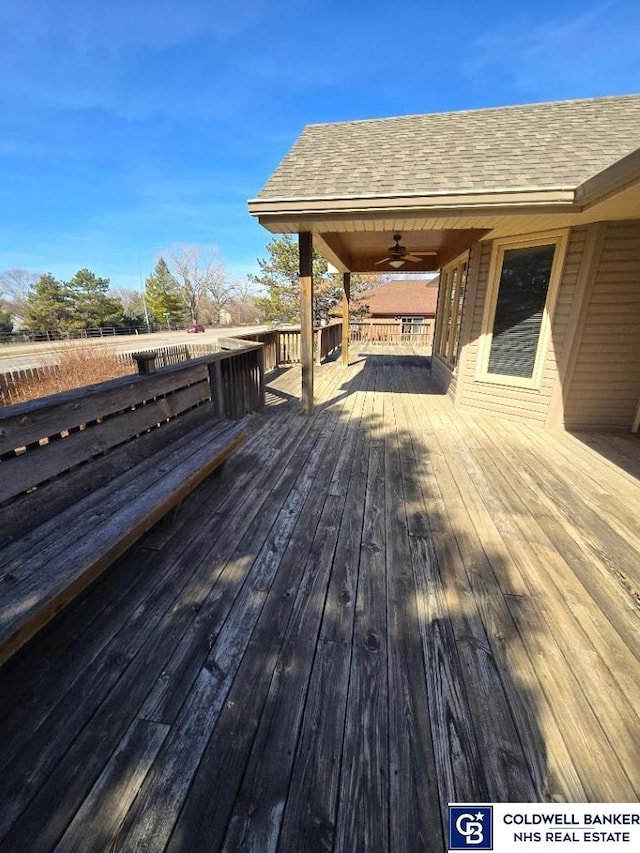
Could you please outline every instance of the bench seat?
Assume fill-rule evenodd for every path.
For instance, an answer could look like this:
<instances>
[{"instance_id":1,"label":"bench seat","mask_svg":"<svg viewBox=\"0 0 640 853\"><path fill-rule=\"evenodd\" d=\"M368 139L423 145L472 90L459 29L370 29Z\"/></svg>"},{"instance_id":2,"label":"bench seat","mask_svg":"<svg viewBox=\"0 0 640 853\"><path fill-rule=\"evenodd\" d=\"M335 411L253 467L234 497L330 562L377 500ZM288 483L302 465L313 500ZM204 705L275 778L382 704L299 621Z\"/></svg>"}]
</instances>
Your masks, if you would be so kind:
<instances>
[{"instance_id":1,"label":"bench seat","mask_svg":"<svg viewBox=\"0 0 640 853\"><path fill-rule=\"evenodd\" d=\"M42 521L21 532L15 539L6 537L0 560L0 664L6 660L95 580L107 568L192 490L223 463L245 441L242 426L229 420L209 421L141 459L118 474L104 481L94 490ZM57 491L65 489L65 476L57 481ZM28 514L30 494L21 497ZM37 508L38 489L31 504Z\"/></svg>"}]
</instances>

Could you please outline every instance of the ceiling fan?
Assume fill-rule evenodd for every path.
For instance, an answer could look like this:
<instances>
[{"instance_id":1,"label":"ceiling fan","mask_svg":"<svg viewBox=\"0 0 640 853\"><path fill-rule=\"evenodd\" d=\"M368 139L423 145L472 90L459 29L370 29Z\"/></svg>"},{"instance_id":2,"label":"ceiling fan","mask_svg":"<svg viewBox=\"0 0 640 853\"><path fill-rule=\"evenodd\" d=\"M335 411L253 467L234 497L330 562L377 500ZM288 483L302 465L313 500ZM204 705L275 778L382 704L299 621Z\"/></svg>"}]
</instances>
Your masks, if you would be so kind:
<instances>
[{"instance_id":1,"label":"ceiling fan","mask_svg":"<svg viewBox=\"0 0 640 853\"><path fill-rule=\"evenodd\" d=\"M424 256L434 256L438 253L434 251L422 252L407 252L406 247L400 244L401 234L394 234L393 238L396 244L388 248L388 256L376 262L376 266L388 262L391 267L398 268L402 267L407 260L414 263L421 261Z\"/></svg>"}]
</instances>

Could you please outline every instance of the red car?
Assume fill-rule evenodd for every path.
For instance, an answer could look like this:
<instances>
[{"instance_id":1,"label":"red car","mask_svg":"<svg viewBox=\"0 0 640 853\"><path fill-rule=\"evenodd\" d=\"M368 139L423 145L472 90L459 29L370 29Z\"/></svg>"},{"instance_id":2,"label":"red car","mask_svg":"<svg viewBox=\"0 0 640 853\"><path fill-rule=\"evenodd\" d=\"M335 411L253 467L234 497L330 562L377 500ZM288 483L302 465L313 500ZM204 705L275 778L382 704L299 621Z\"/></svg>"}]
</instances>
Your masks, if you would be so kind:
<instances>
[{"instance_id":1,"label":"red car","mask_svg":"<svg viewBox=\"0 0 640 853\"><path fill-rule=\"evenodd\" d=\"M199 324L193 324L187 327L186 328L186 332L191 333L205 332L205 328L203 325Z\"/></svg>"}]
</instances>

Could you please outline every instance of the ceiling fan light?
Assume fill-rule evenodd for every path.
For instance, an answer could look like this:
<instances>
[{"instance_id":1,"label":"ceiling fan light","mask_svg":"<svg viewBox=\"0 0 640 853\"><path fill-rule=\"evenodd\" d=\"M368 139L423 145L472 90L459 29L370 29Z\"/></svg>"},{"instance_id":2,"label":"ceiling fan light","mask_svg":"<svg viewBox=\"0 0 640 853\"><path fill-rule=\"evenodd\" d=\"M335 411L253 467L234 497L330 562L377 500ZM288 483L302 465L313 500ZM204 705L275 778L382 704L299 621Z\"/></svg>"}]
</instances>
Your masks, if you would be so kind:
<instances>
[{"instance_id":1,"label":"ceiling fan light","mask_svg":"<svg viewBox=\"0 0 640 853\"><path fill-rule=\"evenodd\" d=\"M397 269L398 268L402 267L404 263L404 260L400 259L396 259L394 260L390 260L389 263L390 266Z\"/></svg>"}]
</instances>

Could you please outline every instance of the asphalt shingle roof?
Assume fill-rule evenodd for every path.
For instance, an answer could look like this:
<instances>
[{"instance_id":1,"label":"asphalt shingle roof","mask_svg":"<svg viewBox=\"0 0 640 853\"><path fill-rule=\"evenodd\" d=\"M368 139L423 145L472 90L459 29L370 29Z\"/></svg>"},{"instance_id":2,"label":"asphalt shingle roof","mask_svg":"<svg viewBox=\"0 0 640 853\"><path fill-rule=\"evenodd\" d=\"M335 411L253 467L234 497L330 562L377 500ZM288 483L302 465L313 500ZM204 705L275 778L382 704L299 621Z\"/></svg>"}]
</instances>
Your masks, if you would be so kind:
<instances>
[{"instance_id":1,"label":"asphalt shingle roof","mask_svg":"<svg viewBox=\"0 0 640 853\"><path fill-rule=\"evenodd\" d=\"M259 199L420 194L427 195L442 192L480 192L503 189L560 188L572 189L640 147L640 94L610 98L552 103L307 126L258 196Z\"/></svg>"},{"instance_id":2,"label":"asphalt shingle roof","mask_svg":"<svg viewBox=\"0 0 640 853\"><path fill-rule=\"evenodd\" d=\"M437 306L438 288L438 281L417 280L395 280L387 282L370 291L364 293L353 302L357 304L368 305L371 315L404 315L408 316L435 315Z\"/></svg>"}]
</instances>

